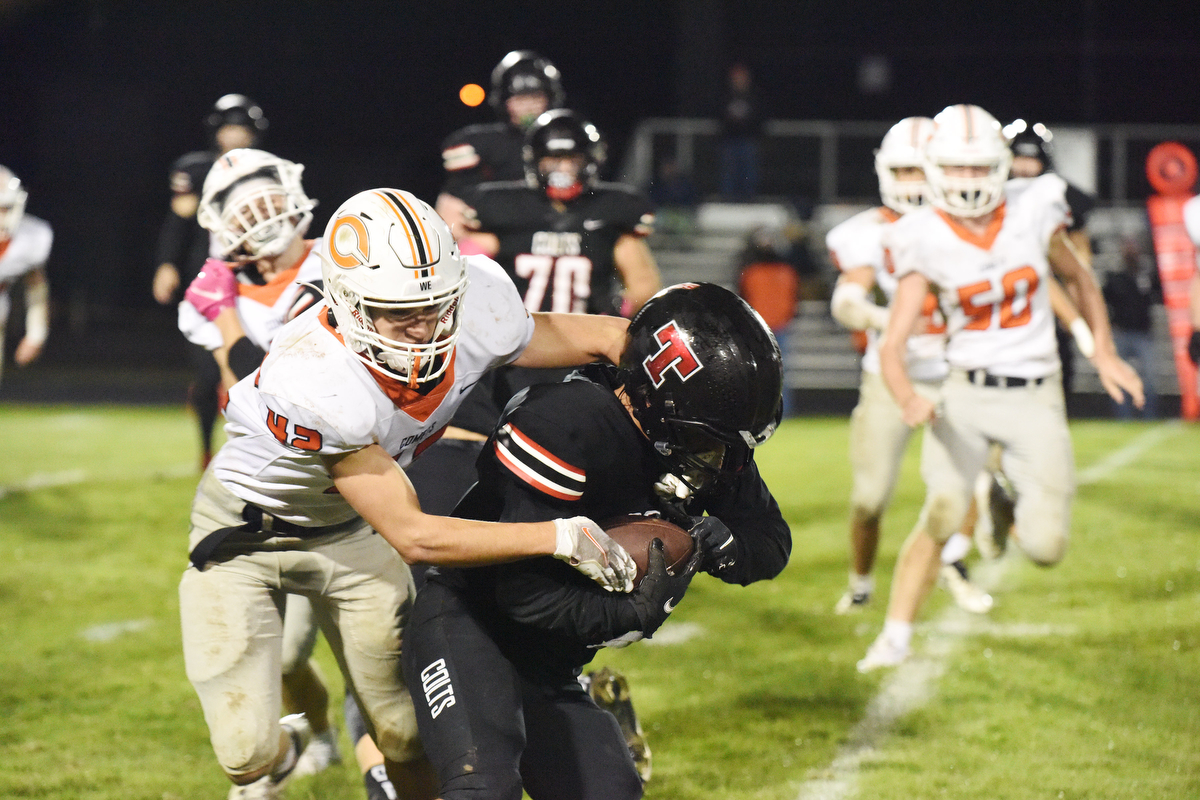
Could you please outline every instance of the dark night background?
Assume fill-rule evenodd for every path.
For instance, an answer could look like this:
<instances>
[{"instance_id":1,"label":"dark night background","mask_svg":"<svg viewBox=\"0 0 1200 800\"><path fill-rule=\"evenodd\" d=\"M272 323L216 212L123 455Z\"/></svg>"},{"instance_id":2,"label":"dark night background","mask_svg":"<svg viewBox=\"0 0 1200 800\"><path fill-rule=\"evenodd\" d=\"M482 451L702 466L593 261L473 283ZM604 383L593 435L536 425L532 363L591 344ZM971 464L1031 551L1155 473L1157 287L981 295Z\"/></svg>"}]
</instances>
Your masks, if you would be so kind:
<instances>
[{"instance_id":1,"label":"dark night background","mask_svg":"<svg viewBox=\"0 0 1200 800\"><path fill-rule=\"evenodd\" d=\"M492 118L488 105L470 110L459 102L456 91L468 81L486 86L492 65L509 49L531 48L547 56L562 70L569 105L587 113L610 140L610 165L619 164L630 133L642 117L714 116L731 60L751 64L769 118L891 121L913 114L931 115L952 102L976 102L1003 121L1018 116L1054 123L1200 123L1200 3L1011 2L781 2L769 0L612 0L585 4L528 2L136 2L126 0L0 1L0 162L12 168L29 189L28 211L50 221L57 235L49 267L55 313L47 360L54 361L59 334L148 320L173 337L173 309L156 308L149 291L155 239L168 202L167 171L175 157L206 145L201 120L215 99L228 91L249 94L263 106L271 127L261 146L306 165L305 189L320 202L312 230L320 232L329 213L351 193L375 186L400 186L432 201L440 183L439 141L454 128ZM864 95L857 86L859 65L873 55L888 60L892 79L888 90Z\"/></svg>"}]
</instances>

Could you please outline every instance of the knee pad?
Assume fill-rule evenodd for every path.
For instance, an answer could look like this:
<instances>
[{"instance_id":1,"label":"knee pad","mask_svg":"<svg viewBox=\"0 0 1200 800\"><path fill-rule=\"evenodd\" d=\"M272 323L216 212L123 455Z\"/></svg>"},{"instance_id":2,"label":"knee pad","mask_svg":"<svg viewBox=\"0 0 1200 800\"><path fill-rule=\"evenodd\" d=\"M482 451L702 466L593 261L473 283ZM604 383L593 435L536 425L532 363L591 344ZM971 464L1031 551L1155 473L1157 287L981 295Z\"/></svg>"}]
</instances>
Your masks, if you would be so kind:
<instances>
[{"instance_id":1,"label":"knee pad","mask_svg":"<svg viewBox=\"0 0 1200 800\"><path fill-rule=\"evenodd\" d=\"M276 719L272 723L258 730L254 725L244 724L230 727L227 732L214 731L211 740L214 752L221 767L230 776L235 778L263 771L272 765L279 754L281 730Z\"/></svg>"},{"instance_id":2,"label":"knee pad","mask_svg":"<svg viewBox=\"0 0 1200 800\"><path fill-rule=\"evenodd\" d=\"M944 544L949 538L962 524L968 508L968 501L961 496L942 493L932 493L927 496L918 524L939 544Z\"/></svg>"},{"instance_id":3,"label":"knee pad","mask_svg":"<svg viewBox=\"0 0 1200 800\"><path fill-rule=\"evenodd\" d=\"M1054 566L1065 556L1069 537L1070 511L1070 499L1039 494L1018 497L1015 509L1015 523L1013 536L1020 548L1032 562L1040 566Z\"/></svg>"},{"instance_id":4,"label":"knee pad","mask_svg":"<svg viewBox=\"0 0 1200 800\"><path fill-rule=\"evenodd\" d=\"M521 800L523 795L522 782L519 774L511 769L490 769L482 765L479 769L469 772L463 772L448 779L442 779L441 800Z\"/></svg>"}]
</instances>

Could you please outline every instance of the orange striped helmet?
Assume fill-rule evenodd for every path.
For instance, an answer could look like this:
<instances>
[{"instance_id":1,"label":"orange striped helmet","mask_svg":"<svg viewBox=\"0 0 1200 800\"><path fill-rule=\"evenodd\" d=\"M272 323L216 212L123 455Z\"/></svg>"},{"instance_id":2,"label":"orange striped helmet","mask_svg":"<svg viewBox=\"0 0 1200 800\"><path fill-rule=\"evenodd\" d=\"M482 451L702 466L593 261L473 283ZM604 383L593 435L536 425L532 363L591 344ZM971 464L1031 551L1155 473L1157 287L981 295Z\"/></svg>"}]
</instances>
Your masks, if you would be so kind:
<instances>
[{"instance_id":1,"label":"orange striped helmet","mask_svg":"<svg viewBox=\"0 0 1200 800\"><path fill-rule=\"evenodd\" d=\"M900 214L905 214L927 203L925 180L898 180L894 170L909 168L923 169L922 158L924 146L933 131L933 121L926 117L908 117L893 125L884 137L879 148L875 153L875 164L881 198L885 205Z\"/></svg>"},{"instance_id":2,"label":"orange striped helmet","mask_svg":"<svg viewBox=\"0 0 1200 800\"><path fill-rule=\"evenodd\" d=\"M324 291L346 346L367 366L405 380L412 386L439 378L446 370L459 333L462 297L468 284L466 264L445 222L430 206L407 191L381 188L360 192L343 203L330 217L319 251L322 260ZM423 310L437 319L428 342L397 341L380 335L374 321L380 310Z\"/></svg>"},{"instance_id":3,"label":"orange striped helmet","mask_svg":"<svg viewBox=\"0 0 1200 800\"><path fill-rule=\"evenodd\" d=\"M1008 178L1013 155L999 123L990 113L975 105L961 104L947 107L934 118L934 130L924 149L925 174L932 204L947 213L964 217L982 216L998 207L1004 198L1004 185ZM986 167L986 173L972 176L946 173L956 167Z\"/></svg>"}]
</instances>

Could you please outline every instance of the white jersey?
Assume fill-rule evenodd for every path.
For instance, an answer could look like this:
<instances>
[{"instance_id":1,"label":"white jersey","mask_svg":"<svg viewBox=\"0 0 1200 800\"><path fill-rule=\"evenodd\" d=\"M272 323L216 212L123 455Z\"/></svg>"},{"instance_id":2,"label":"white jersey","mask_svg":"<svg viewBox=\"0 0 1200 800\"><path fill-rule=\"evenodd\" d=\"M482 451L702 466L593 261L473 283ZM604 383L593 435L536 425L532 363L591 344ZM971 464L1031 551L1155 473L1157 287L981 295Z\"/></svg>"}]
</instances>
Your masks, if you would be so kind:
<instances>
[{"instance_id":1,"label":"white jersey","mask_svg":"<svg viewBox=\"0 0 1200 800\"><path fill-rule=\"evenodd\" d=\"M1198 262L1200 262L1200 195L1191 197L1184 205L1182 213L1186 230L1189 237L1192 242L1197 248Z\"/></svg>"},{"instance_id":2,"label":"white jersey","mask_svg":"<svg viewBox=\"0 0 1200 800\"><path fill-rule=\"evenodd\" d=\"M467 256L469 286L462 300L460 335L445 376L433 390L422 395L364 365L344 344L330 324L324 302L297 317L279 331L261 367L234 386L226 409L228 442L220 449L211 466L217 478L237 496L291 522L312 527L337 524L354 518L357 512L337 493L322 456L352 452L377 443L402 467L438 438L469 390L489 368L514 361L530 342L534 325L512 281L497 263L483 256Z\"/></svg>"},{"instance_id":3,"label":"white jersey","mask_svg":"<svg viewBox=\"0 0 1200 800\"><path fill-rule=\"evenodd\" d=\"M53 238L52 228L45 220L26 214L21 219L14 234L5 242L0 244L0 323L7 319L10 308L9 291L13 283L27 273L45 265L49 256Z\"/></svg>"},{"instance_id":4,"label":"white jersey","mask_svg":"<svg viewBox=\"0 0 1200 800\"><path fill-rule=\"evenodd\" d=\"M870 265L873 270L875 282L890 305L897 286L897 280L885 261L882 240L884 230L900 217L888 207L877 207L859 213L837 225L825 237L833 262L841 271ZM931 294L923 312L922 319L907 345L906 364L909 377L914 380L935 382L944 379L948 370L945 359L945 326L935 296ZM881 332L870 327L866 332L868 345L862 361L862 370L872 374L881 374L878 349Z\"/></svg>"},{"instance_id":5,"label":"white jersey","mask_svg":"<svg viewBox=\"0 0 1200 800\"><path fill-rule=\"evenodd\" d=\"M915 270L926 277L937 293L948 323L947 359L952 369L984 369L1001 376L1029 378L1047 377L1060 369L1054 328L1055 322L1045 281L1051 279L1047 251L1052 234L1071 220L1065 197L1066 184L1058 175L1048 174L1031 179L1014 179L1006 183L1004 204L999 207L986 233L977 236L937 209L929 208L911 213L885 229L884 245L898 279Z\"/></svg>"},{"instance_id":6,"label":"white jersey","mask_svg":"<svg viewBox=\"0 0 1200 800\"><path fill-rule=\"evenodd\" d=\"M280 327L299 311L292 309L305 286L322 280L321 260L317 254L321 239L306 242L307 249L303 258L292 268L276 275L266 285L258 285L239 279L235 306L241 326L247 338L263 351L269 351L271 343ZM223 339L215 323L208 320L186 299L178 305L178 325L187 340L213 351L223 345Z\"/></svg>"}]
</instances>

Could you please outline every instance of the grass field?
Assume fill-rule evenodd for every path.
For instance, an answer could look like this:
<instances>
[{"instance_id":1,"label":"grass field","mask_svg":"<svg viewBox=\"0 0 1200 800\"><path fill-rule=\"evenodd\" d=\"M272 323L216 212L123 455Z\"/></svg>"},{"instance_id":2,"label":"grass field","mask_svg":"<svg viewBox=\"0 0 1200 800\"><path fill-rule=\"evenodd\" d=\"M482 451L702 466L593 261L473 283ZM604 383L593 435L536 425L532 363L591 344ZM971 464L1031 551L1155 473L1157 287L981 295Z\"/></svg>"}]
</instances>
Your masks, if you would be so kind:
<instances>
[{"instance_id":1,"label":"grass field","mask_svg":"<svg viewBox=\"0 0 1200 800\"><path fill-rule=\"evenodd\" d=\"M847 571L846 510L849 479L844 418L790 419L758 457L793 529L793 560L778 580L738 589L702 576L655 640L596 658L627 673L654 755L654 775L645 794L650 799L949 798L953 799L1200 798L1200 427L1086 422L1072 424L1080 477L1070 553L1059 567L1042 571L1015 555L975 569L998 601L988 618L969 618L938 591L922 614L913 661L893 674L857 675L854 665L880 627L895 553L916 515L922 493L913 446L885 531L877 577L881 598L857 617L831 614ZM185 677L179 640L177 582L185 563L186 520L196 475L194 422L181 408L0 406L0 798L93 798L100 800L223 798L228 787L211 753L199 705ZM289 786L288 798L363 798L358 774L347 764ZM342 684L326 648L317 654L336 695Z\"/></svg>"}]
</instances>

